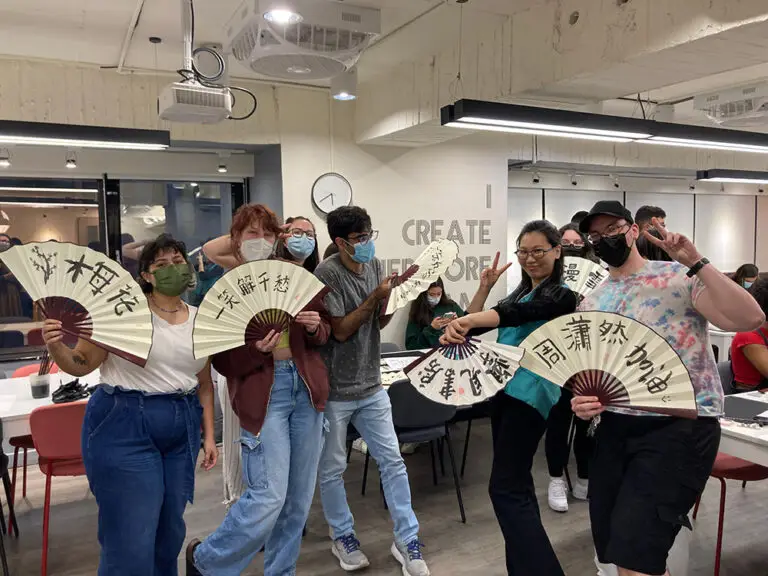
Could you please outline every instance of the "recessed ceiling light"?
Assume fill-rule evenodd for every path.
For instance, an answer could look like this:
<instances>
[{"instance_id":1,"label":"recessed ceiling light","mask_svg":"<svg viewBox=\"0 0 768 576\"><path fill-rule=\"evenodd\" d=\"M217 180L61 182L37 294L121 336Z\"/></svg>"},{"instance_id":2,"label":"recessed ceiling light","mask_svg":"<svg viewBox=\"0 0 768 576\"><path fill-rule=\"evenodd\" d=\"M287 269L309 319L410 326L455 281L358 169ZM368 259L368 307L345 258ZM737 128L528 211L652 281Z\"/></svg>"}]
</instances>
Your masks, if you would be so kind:
<instances>
[{"instance_id":1,"label":"recessed ceiling light","mask_svg":"<svg viewBox=\"0 0 768 576\"><path fill-rule=\"evenodd\" d=\"M332 95L335 100L343 101L347 101L356 100L356 95L345 92L341 92L337 94Z\"/></svg>"},{"instance_id":2,"label":"recessed ceiling light","mask_svg":"<svg viewBox=\"0 0 768 576\"><path fill-rule=\"evenodd\" d=\"M66 155L65 165L67 169L73 169L77 168L77 160L76 155L74 151L68 151Z\"/></svg>"},{"instance_id":3,"label":"recessed ceiling light","mask_svg":"<svg viewBox=\"0 0 768 576\"><path fill-rule=\"evenodd\" d=\"M228 171L227 165L222 163L218 165L218 172L221 173L227 173Z\"/></svg>"},{"instance_id":4,"label":"recessed ceiling light","mask_svg":"<svg viewBox=\"0 0 768 576\"><path fill-rule=\"evenodd\" d=\"M312 69L306 66L291 66L287 68L287 72L294 74L307 74L311 73Z\"/></svg>"},{"instance_id":5,"label":"recessed ceiling light","mask_svg":"<svg viewBox=\"0 0 768 576\"><path fill-rule=\"evenodd\" d=\"M287 9L277 9L268 11L264 14L264 18L269 22L281 25L289 25L301 22L304 18L299 14Z\"/></svg>"},{"instance_id":6,"label":"recessed ceiling light","mask_svg":"<svg viewBox=\"0 0 768 576\"><path fill-rule=\"evenodd\" d=\"M4 149L0 150L0 168L9 168L11 165L11 161L10 154L8 150L4 148Z\"/></svg>"}]
</instances>

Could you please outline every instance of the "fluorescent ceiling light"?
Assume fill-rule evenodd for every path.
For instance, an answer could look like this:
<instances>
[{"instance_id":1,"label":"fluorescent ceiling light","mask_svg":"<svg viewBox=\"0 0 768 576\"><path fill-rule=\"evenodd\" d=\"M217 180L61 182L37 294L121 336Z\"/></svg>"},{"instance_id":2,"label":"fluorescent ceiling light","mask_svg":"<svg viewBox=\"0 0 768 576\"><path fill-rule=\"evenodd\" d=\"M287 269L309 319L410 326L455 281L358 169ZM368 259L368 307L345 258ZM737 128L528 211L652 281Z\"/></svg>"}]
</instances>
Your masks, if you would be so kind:
<instances>
[{"instance_id":1,"label":"fluorescent ceiling light","mask_svg":"<svg viewBox=\"0 0 768 576\"><path fill-rule=\"evenodd\" d=\"M79 203L55 202L34 202L12 201L4 201L0 200L0 206L6 206L10 205L23 206L31 208L67 207L81 207L85 208L98 207L98 203L85 203L87 202Z\"/></svg>"},{"instance_id":2,"label":"fluorescent ceiling light","mask_svg":"<svg viewBox=\"0 0 768 576\"><path fill-rule=\"evenodd\" d=\"M131 142L126 142L72 139L33 137L13 136L0 133L0 143L4 144L27 145L56 146L62 147L83 148L122 149L153 151L158 151L167 149L168 145Z\"/></svg>"},{"instance_id":3,"label":"fluorescent ceiling light","mask_svg":"<svg viewBox=\"0 0 768 576\"><path fill-rule=\"evenodd\" d=\"M479 130L534 135L550 136L554 137L576 139L624 143L633 142L633 139L609 136L603 136L592 134L552 131L537 129L520 128L482 124L474 124L463 122L451 122L444 125L455 128Z\"/></svg>"},{"instance_id":4,"label":"fluorescent ceiling light","mask_svg":"<svg viewBox=\"0 0 768 576\"><path fill-rule=\"evenodd\" d=\"M734 143L689 139L683 139L663 137L653 137L649 139L640 140L637 142L652 144L677 147L694 148L738 152L760 153L764 154L768 153L768 146L758 146Z\"/></svg>"},{"instance_id":5,"label":"fluorescent ceiling light","mask_svg":"<svg viewBox=\"0 0 768 576\"><path fill-rule=\"evenodd\" d=\"M265 20L272 23L282 25L287 25L296 24L302 21L303 17L297 13L287 9L275 9L267 12L264 15Z\"/></svg>"},{"instance_id":6,"label":"fluorescent ceiling light","mask_svg":"<svg viewBox=\"0 0 768 576\"><path fill-rule=\"evenodd\" d=\"M347 101L356 100L356 95L345 92L341 92L337 94L332 95L334 99L340 101Z\"/></svg>"},{"instance_id":7,"label":"fluorescent ceiling light","mask_svg":"<svg viewBox=\"0 0 768 576\"><path fill-rule=\"evenodd\" d=\"M697 180L704 181L728 183L764 184L768 184L768 172L741 170L717 169L697 171Z\"/></svg>"},{"instance_id":8,"label":"fluorescent ceiling light","mask_svg":"<svg viewBox=\"0 0 768 576\"><path fill-rule=\"evenodd\" d=\"M483 124L551 131L566 132L577 134L587 134L622 138L631 140L638 139L651 138L651 134L643 133L585 128L578 126L553 125L549 124L491 119L473 117L463 117L457 122L465 123Z\"/></svg>"},{"instance_id":9,"label":"fluorescent ceiling light","mask_svg":"<svg viewBox=\"0 0 768 576\"><path fill-rule=\"evenodd\" d=\"M0 191L29 192L54 192L77 193L85 193L94 194L98 193L98 189L61 188L31 187L6 187L0 186ZM0 203L2 203L1 199Z\"/></svg>"}]
</instances>

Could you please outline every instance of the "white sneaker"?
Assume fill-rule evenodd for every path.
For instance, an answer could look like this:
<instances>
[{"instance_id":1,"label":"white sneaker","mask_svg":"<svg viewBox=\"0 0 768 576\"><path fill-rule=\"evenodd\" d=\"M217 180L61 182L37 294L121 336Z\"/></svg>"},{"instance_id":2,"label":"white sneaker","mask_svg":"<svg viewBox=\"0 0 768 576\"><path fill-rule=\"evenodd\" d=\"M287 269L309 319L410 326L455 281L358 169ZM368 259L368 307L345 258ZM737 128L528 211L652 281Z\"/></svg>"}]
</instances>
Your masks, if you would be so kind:
<instances>
[{"instance_id":1,"label":"white sneaker","mask_svg":"<svg viewBox=\"0 0 768 576\"><path fill-rule=\"evenodd\" d=\"M368 448L366 442L361 438L357 438L359 439L354 440L352 446L353 450L357 451L363 454L367 454Z\"/></svg>"},{"instance_id":2,"label":"white sneaker","mask_svg":"<svg viewBox=\"0 0 768 576\"><path fill-rule=\"evenodd\" d=\"M572 494L574 498L580 500L584 501L588 500L588 480L579 478L577 478L573 486Z\"/></svg>"},{"instance_id":3,"label":"white sneaker","mask_svg":"<svg viewBox=\"0 0 768 576\"><path fill-rule=\"evenodd\" d=\"M567 489L565 481L561 478L551 478L548 488L548 505L553 511L560 512L567 512L568 510Z\"/></svg>"},{"instance_id":4,"label":"white sneaker","mask_svg":"<svg viewBox=\"0 0 768 576\"><path fill-rule=\"evenodd\" d=\"M419 444L415 443L405 443L400 445L400 450L401 454L406 455L414 454Z\"/></svg>"}]
</instances>

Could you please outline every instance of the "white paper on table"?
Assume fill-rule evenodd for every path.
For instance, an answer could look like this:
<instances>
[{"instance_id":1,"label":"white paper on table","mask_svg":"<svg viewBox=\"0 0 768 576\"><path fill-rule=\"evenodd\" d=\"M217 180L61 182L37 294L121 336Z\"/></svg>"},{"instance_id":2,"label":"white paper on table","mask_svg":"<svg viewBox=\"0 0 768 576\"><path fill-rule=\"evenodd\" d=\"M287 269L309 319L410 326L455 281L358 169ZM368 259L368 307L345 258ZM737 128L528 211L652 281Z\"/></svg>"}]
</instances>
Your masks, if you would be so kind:
<instances>
[{"instance_id":1,"label":"white paper on table","mask_svg":"<svg viewBox=\"0 0 768 576\"><path fill-rule=\"evenodd\" d=\"M381 374L382 380L382 386L386 387L390 386L396 382L409 379L408 378L403 371L396 371L394 372L389 372Z\"/></svg>"},{"instance_id":2,"label":"white paper on table","mask_svg":"<svg viewBox=\"0 0 768 576\"><path fill-rule=\"evenodd\" d=\"M757 415L756 418L761 418L768 419L768 410L765 411Z\"/></svg>"},{"instance_id":3,"label":"white paper on table","mask_svg":"<svg viewBox=\"0 0 768 576\"><path fill-rule=\"evenodd\" d=\"M7 395L0 395L0 412L4 412L11 409L16 400L16 396L11 394L11 395L5 394Z\"/></svg>"},{"instance_id":4,"label":"white paper on table","mask_svg":"<svg viewBox=\"0 0 768 576\"><path fill-rule=\"evenodd\" d=\"M383 359L387 367L393 371L399 371L403 370L415 361L419 357L415 355L413 356L405 357L401 357L385 358Z\"/></svg>"},{"instance_id":5,"label":"white paper on table","mask_svg":"<svg viewBox=\"0 0 768 576\"><path fill-rule=\"evenodd\" d=\"M764 403L768 403L768 393L764 393L759 391L751 391L739 395L740 397L749 399L750 400L758 401Z\"/></svg>"}]
</instances>

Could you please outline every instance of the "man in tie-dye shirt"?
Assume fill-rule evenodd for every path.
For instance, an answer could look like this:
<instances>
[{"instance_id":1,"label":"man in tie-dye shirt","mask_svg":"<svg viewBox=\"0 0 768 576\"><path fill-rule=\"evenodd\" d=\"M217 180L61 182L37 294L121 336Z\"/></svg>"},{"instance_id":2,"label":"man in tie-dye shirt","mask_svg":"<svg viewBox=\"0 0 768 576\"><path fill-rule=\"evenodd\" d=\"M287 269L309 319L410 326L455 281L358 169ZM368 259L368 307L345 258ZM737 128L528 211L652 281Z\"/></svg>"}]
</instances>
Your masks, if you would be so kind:
<instances>
[{"instance_id":1,"label":"man in tie-dye shirt","mask_svg":"<svg viewBox=\"0 0 768 576\"><path fill-rule=\"evenodd\" d=\"M575 397L572 402L575 413L585 419L599 416L594 459L590 469L590 513L593 536L599 560L619 567L620 576L666 575L666 558L681 526L689 526L687 514L704 487L717 453L720 435L718 418L723 412L723 394L708 336L709 322L727 331L751 331L763 324L764 314L752 297L702 257L692 242L682 235L671 233L655 223L662 239L644 233L647 240L667 252L674 262L650 262L643 259L635 246L640 233L629 212L620 202L599 201L580 224L601 259L609 265L610 277L582 301L580 309L619 313L651 327L671 345L688 369L696 396L698 419L658 416L630 409L604 408L595 397Z\"/></svg>"}]
</instances>

